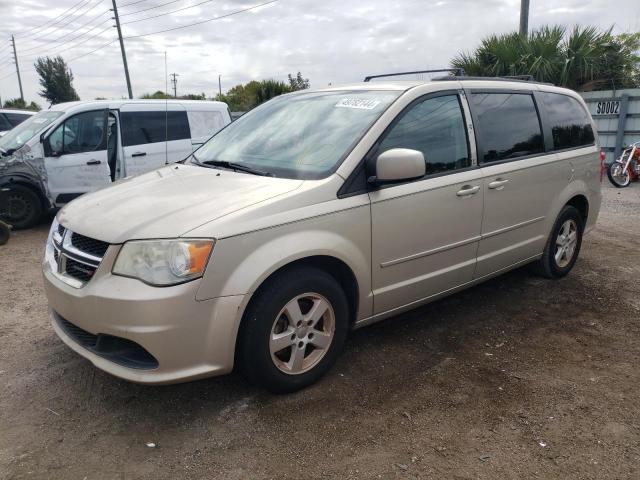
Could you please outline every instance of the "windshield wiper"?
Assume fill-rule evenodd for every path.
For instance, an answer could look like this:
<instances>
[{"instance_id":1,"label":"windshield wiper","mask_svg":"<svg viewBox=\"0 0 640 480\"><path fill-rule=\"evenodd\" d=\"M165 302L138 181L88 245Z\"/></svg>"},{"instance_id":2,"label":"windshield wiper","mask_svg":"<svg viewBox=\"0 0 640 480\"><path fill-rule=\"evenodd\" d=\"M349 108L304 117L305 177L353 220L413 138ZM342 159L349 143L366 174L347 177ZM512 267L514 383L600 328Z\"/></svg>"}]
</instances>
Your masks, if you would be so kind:
<instances>
[{"instance_id":1,"label":"windshield wiper","mask_svg":"<svg viewBox=\"0 0 640 480\"><path fill-rule=\"evenodd\" d=\"M276 176L272 173L268 172L257 169L241 164L233 162L218 160L210 160L200 161L193 155L192 155L195 161L195 163L201 166L220 167L251 174L262 176Z\"/></svg>"}]
</instances>

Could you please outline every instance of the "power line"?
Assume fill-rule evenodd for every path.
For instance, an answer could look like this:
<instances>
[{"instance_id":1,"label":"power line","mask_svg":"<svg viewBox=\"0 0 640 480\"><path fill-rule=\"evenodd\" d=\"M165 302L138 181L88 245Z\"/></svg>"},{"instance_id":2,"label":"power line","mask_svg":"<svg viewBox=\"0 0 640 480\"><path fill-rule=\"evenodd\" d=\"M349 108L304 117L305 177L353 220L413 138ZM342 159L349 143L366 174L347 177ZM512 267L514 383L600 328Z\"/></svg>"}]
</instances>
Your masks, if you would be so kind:
<instances>
[{"instance_id":1,"label":"power line","mask_svg":"<svg viewBox=\"0 0 640 480\"><path fill-rule=\"evenodd\" d=\"M120 15L122 17L130 15L132 15L150 10L160 8L170 4L175 3L182 0L171 0L162 4L150 7L132 12L130 12L124 13Z\"/></svg>"},{"instance_id":2,"label":"power line","mask_svg":"<svg viewBox=\"0 0 640 480\"><path fill-rule=\"evenodd\" d=\"M123 8L126 7L147 1L148 0L138 0L133 2L132 2L122 5L119 6L119 8Z\"/></svg>"},{"instance_id":3,"label":"power line","mask_svg":"<svg viewBox=\"0 0 640 480\"><path fill-rule=\"evenodd\" d=\"M58 55L66 51L71 50L80 46L86 43L91 40L96 38L100 36L104 33L113 27L110 25L91 36L76 44L66 47L61 50L59 50L48 53L48 55ZM38 54L34 55L30 55L29 58L32 59L43 56L42 54Z\"/></svg>"},{"instance_id":4,"label":"power line","mask_svg":"<svg viewBox=\"0 0 640 480\"><path fill-rule=\"evenodd\" d=\"M35 35L39 35L48 29L58 24L64 20L70 15L78 10L83 6L90 2L92 0L82 0L76 4L70 9L66 11L66 15L62 15L58 16L59 20L56 21L47 26L40 31L32 33L27 35L23 35L21 39L23 40L34 36Z\"/></svg>"},{"instance_id":5,"label":"power line","mask_svg":"<svg viewBox=\"0 0 640 480\"><path fill-rule=\"evenodd\" d=\"M171 11L159 14L152 16L139 19L121 23L123 25L145 21L163 16L169 15L178 12L199 6L203 4L218 0L204 0L202 2Z\"/></svg>"},{"instance_id":6,"label":"power line","mask_svg":"<svg viewBox=\"0 0 640 480\"><path fill-rule=\"evenodd\" d=\"M55 32L70 24L76 18L71 16L67 22L53 29L52 31L38 35L29 40L30 43L44 37L48 37ZM86 10L78 15L85 15L90 11L97 7L102 0L94 0L98 2ZM91 4L92 1L93 0L87 0L90 2L84 6Z\"/></svg>"},{"instance_id":7,"label":"power line","mask_svg":"<svg viewBox=\"0 0 640 480\"><path fill-rule=\"evenodd\" d=\"M177 30L218 20L249 11L264 6L278 2L280 0L272 0L265 2L249 7L212 18L196 22L189 24L171 28L143 34L124 37L122 38L127 39L140 38Z\"/></svg>"},{"instance_id":8,"label":"power line","mask_svg":"<svg viewBox=\"0 0 640 480\"><path fill-rule=\"evenodd\" d=\"M55 48L61 47L61 46L78 39L89 33L107 22L111 22L111 18L109 17L98 23L86 31L67 40L58 44ZM62 36L57 39L47 43L51 45L58 43L59 40L70 35L79 30L90 25L97 19L101 18L101 15L95 17L92 21L83 26L73 30ZM35 50L41 49L43 45L41 45L22 50L22 53L29 52Z\"/></svg>"},{"instance_id":9,"label":"power line","mask_svg":"<svg viewBox=\"0 0 640 480\"><path fill-rule=\"evenodd\" d=\"M52 19L49 20L38 26L34 27L31 28L25 31L22 35L23 35L32 31L35 30L39 29L63 16L77 5L84 2L86 0L80 0L79 2L75 4L71 7Z\"/></svg>"}]
</instances>

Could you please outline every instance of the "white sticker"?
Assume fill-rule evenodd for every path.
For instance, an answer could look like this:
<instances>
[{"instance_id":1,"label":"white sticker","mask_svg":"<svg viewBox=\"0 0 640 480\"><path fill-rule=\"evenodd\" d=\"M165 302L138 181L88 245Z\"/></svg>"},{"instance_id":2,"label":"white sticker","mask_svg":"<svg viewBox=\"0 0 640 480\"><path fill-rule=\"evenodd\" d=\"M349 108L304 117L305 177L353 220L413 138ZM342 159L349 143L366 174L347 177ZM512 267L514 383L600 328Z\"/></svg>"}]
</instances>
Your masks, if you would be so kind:
<instances>
[{"instance_id":1,"label":"white sticker","mask_svg":"<svg viewBox=\"0 0 640 480\"><path fill-rule=\"evenodd\" d=\"M380 100L372 99L363 99L347 98L343 98L336 103L335 108L349 108L358 109L371 110L378 106L381 102Z\"/></svg>"}]
</instances>

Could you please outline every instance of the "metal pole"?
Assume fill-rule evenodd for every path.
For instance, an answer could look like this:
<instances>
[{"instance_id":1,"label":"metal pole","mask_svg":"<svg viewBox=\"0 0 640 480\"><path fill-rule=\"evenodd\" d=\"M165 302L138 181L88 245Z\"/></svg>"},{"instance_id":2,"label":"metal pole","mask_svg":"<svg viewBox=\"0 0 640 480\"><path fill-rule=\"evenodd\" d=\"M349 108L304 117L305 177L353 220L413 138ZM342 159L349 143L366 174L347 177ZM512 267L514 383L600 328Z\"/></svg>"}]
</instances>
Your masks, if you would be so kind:
<instances>
[{"instance_id":1,"label":"metal pole","mask_svg":"<svg viewBox=\"0 0 640 480\"><path fill-rule=\"evenodd\" d=\"M170 74L169 77L171 77L171 81L174 93L174 98L177 98L177 76L179 76L178 74L174 73Z\"/></svg>"},{"instance_id":2,"label":"metal pole","mask_svg":"<svg viewBox=\"0 0 640 480\"><path fill-rule=\"evenodd\" d=\"M23 88L22 87L21 79L17 54L14 35L12 35L11 38L13 50L15 64L16 66L16 70L19 86L21 100L24 102Z\"/></svg>"},{"instance_id":3,"label":"metal pole","mask_svg":"<svg viewBox=\"0 0 640 480\"><path fill-rule=\"evenodd\" d=\"M529 8L530 0L521 0L520 20L520 24L519 31L520 35L524 36L528 35L528 26L529 12Z\"/></svg>"},{"instance_id":4,"label":"metal pole","mask_svg":"<svg viewBox=\"0 0 640 480\"><path fill-rule=\"evenodd\" d=\"M614 152L614 160L618 159L622 151L625 130L628 111L629 103L629 95L625 93L621 95L620 102L620 113L619 113Z\"/></svg>"},{"instance_id":5,"label":"metal pole","mask_svg":"<svg viewBox=\"0 0 640 480\"><path fill-rule=\"evenodd\" d=\"M130 79L125 49L122 35L121 30L117 8L116 0L112 0L113 10L114 14L114 18L116 22L116 26L120 44L127 86L128 91L129 99L133 99L133 97Z\"/></svg>"},{"instance_id":6,"label":"metal pole","mask_svg":"<svg viewBox=\"0 0 640 480\"><path fill-rule=\"evenodd\" d=\"M219 93L220 97L222 96L221 83L221 75L219 75Z\"/></svg>"}]
</instances>

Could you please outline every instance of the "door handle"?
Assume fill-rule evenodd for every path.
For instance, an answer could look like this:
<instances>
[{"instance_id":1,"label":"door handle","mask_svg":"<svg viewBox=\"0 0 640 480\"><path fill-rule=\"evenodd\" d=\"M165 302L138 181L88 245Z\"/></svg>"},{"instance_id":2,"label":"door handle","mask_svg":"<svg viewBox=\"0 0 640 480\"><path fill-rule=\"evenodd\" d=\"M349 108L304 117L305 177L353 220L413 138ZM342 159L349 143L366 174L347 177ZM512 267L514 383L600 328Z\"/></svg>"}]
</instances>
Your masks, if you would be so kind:
<instances>
[{"instance_id":1,"label":"door handle","mask_svg":"<svg viewBox=\"0 0 640 480\"><path fill-rule=\"evenodd\" d=\"M137 152L130 155L133 157L137 157L146 156L146 152Z\"/></svg>"},{"instance_id":2,"label":"door handle","mask_svg":"<svg viewBox=\"0 0 640 480\"><path fill-rule=\"evenodd\" d=\"M99 160L91 160L86 162L86 165L100 165L102 162Z\"/></svg>"},{"instance_id":3,"label":"door handle","mask_svg":"<svg viewBox=\"0 0 640 480\"><path fill-rule=\"evenodd\" d=\"M505 187L504 186L505 184L509 182L509 180L507 179L501 179L499 178L489 183L488 186L489 189L495 189L500 190Z\"/></svg>"},{"instance_id":4,"label":"door handle","mask_svg":"<svg viewBox=\"0 0 640 480\"><path fill-rule=\"evenodd\" d=\"M475 194L479 191L480 187L478 186L464 185L462 189L457 192L456 195L460 197L469 196Z\"/></svg>"}]
</instances>

